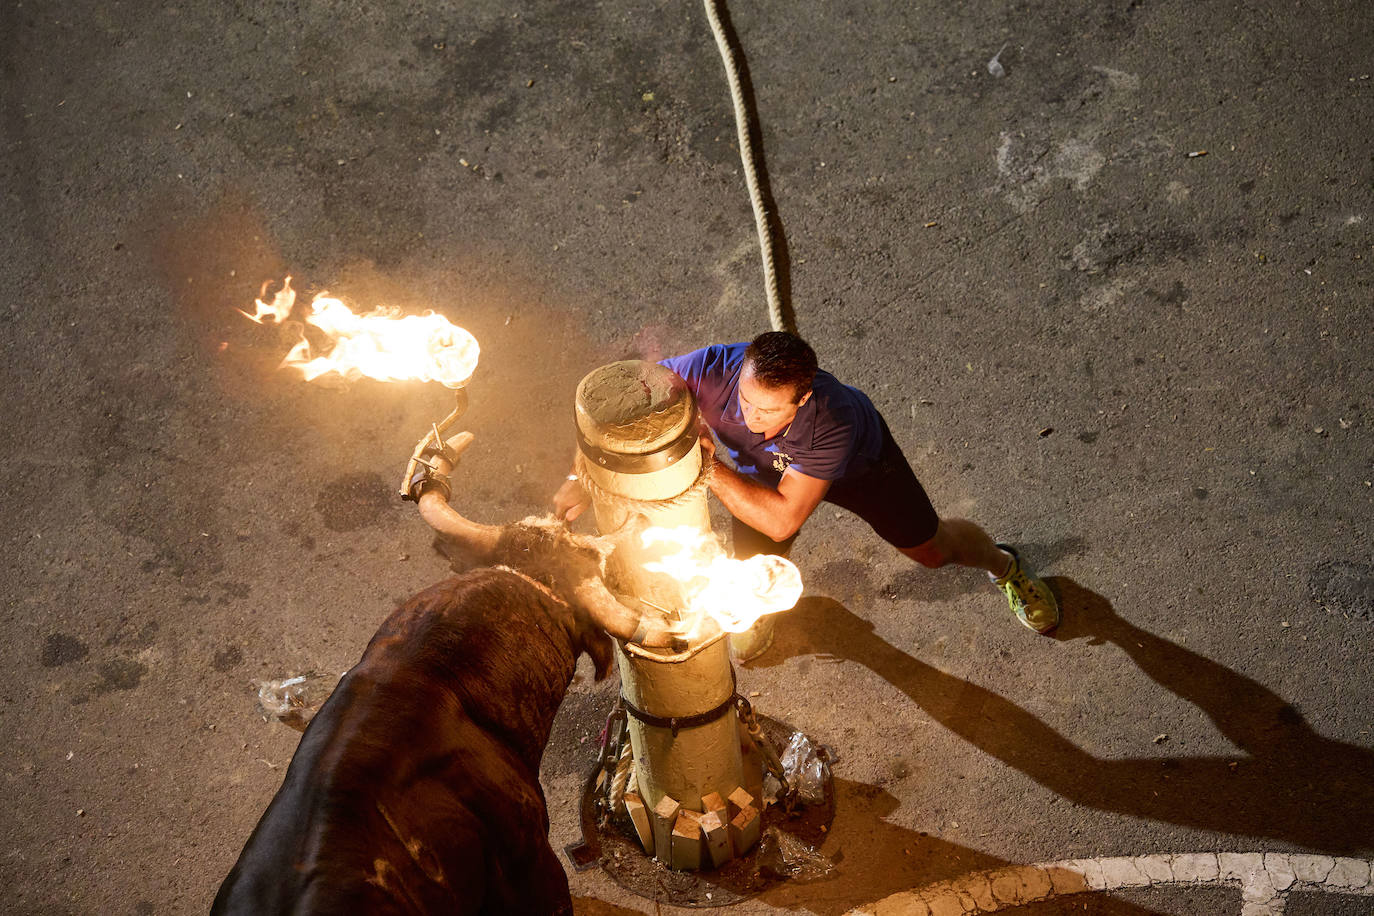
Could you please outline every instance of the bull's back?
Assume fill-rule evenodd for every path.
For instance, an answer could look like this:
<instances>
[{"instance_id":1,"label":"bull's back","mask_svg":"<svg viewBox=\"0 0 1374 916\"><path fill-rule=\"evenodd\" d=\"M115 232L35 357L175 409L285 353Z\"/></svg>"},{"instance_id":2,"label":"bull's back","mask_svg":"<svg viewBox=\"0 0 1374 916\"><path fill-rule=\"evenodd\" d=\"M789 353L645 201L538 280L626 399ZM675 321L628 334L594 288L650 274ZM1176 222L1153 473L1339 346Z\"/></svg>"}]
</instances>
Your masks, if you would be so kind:
<instances>
[{"instance_id":1,"label":"bull's back","mask_svg":"<svg viewBox=\"0 0 1374 916\"><path fill-rule=\"evenodd\" d=\"M507 638L522 614L547 613L546 597L516 576L485 569L425 590L392 614L305 731L282 784L214 900L213 914L434 913L461 914L571 912L566 876L547 842L547 812L537 780L538 760L548 730L517 749L515 736L495 734L479 720L502 717L499 707L474 720L463 695L491 690L492 673L474 674L490 651L482 643L493 625ZM562 658L529 658L526 669L552 674L556 688L540 683L544 696L495 697L496 703L547 704L550 721L571 675Z\"/></svg>"}]
</instances>

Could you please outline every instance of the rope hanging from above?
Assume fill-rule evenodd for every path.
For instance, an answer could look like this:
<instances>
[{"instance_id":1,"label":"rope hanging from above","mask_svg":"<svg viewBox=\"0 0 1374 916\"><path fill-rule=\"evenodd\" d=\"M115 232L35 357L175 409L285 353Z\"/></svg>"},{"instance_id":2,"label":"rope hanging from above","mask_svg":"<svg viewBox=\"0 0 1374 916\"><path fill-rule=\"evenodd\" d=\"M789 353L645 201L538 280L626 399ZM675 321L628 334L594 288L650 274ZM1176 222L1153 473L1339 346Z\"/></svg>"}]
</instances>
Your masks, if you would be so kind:
<instances>
[{"instance_id":1,"label":"rope hanging from above","mask_svg":"<svg viewBox=\"0 0 1374 916\"><path fill-rule=\"evenodd\" d=\"M742 163L753 210L760 245L770 323L773 330L796 333L796 327L789 310L785 310L779 291L776 273L773 240L758 179L758 171L750 135L749 112L745 101L737 62L734 51L727 38L718 7L718 0L704 0L706 13L725 67L732 98Z\"/></svg>"}]
</instances>

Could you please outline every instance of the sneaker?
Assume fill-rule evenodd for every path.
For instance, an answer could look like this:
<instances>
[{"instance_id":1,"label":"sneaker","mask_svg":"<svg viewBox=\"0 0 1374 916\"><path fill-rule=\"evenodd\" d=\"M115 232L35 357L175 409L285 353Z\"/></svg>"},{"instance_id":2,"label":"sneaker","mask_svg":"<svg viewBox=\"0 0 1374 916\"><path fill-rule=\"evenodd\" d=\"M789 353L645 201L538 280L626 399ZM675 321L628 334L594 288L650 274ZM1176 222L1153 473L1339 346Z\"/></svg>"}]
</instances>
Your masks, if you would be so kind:
<instances>
[{"instance_id":1,"label":"sneaker","mask_svg":"<svg viewBox=\"0 0 1374 916\"><path fill-rule=\"evenodd\" d=\"M1011 609L1023 625L1042 635L1050 633L1060 623L1060 612L1054 595L1042 580L1027 573L1023 568L1019 555L1014 548L1006 544L998 543L997 547L1011 555L1012 559L1010 567L1001 578L988 573L988 577L1007 597Z\"/></svg>"}]
</instances>

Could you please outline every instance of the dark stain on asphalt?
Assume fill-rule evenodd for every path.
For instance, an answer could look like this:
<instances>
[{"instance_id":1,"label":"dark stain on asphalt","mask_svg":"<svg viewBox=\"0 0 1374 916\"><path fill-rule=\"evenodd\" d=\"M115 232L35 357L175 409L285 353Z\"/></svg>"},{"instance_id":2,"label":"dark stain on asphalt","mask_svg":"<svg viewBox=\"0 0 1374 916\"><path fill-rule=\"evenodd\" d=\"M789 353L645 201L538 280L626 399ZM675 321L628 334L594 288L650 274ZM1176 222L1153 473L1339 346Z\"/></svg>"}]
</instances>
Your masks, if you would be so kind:
<instances>
[{"instance_id":1,"label":"dark stain on asphalt","mask_svg":"<svg viewBox=\"0 0 1374 916\"><path fill-rule=\"evenodd\" d=\"M1328 560L1316 565L1308 579L1309 592L1313 600L1329 613L1367 621L1374 620L1374 566L1342 560Z\"/></svg>"},{"instance_id":2,"label":"dark stain on asphalt","mask_svg":"<svg viewBox=\"0 0 1374 916\"><path fill-rule=\"evenodd\" d=\"M57 667L84 659L89 654L86 645L79 640L67 634L52 634L47 637L40 654L40 662L42 666L48 668Z\"/></svg>"},{"instance_id":3,"label":"dark stain on asphalt","mask_svg":"<svg viewBox=\"0 0 1374 916\"><path fill-rule=\"evenodd\" d=\"M99 666L98 673L101 679L91 690L98 695L114 691L131 690L137 688L147 670L146 666L130 659L116 659Z\"/></svg>"},{"instance_id":4,"label":"dark stain on asphalt","mask_svg":"<svg viewBox=\"0 0 1374 916\"><path fill-rule=\"evenodd\" d=\"M241 664L243 660L242 650L236 646L230 646L215 652L212 661L212 666L216 671L225 672Z\"/></svg>"},{"instance_id":5,"label":"dark stain on asphalt","mask_svg":"<svg viewBox=\"0 0 1374 916\"><path fill-rule=\"evenodd\" d=\"M1096 441L1099 435L1098 431L1081 431L1075 437L1080 441L1086 444L1091 444Z\"/></svg>"},{"instance_id":6,"label":"dark stain on asphalt","mask_svg":"<svg viewBox=\"0 0 1374 916\"><path fill-rule=\"evenodd\" d=\"M810 577L810 584L830 593L848 596L874 593L878 587L870 574L871 566L859 559L850 558L827 562Z\"/></svg>"},{"instance_id":7,"label":"dark stain on asphalt","mask_svg":"<svg viewBox=\"0 0 1374 916\"><path fill-rule=\"evenodd\" d=\"M248 598L251 592L251 588L247 584L239 582L222 582L217 584L220 589L225 592L228 597L239 599Z\"/></svg>"},{"instance_id":8,"label":"dark stain on asphalt","mask_svg":"<svg viewBox=\"0 0 1374 916\"><path fill-rule=\"evenodd\" d=\"M115 632L106 641L106 645L117 645L122 644L134 649L142 649L150 647L155 641L156 635L160 628L160 624L156 621L151 621L144 625L131 635L126 635L122 630L129 621L127 617L122 617Z\"/></svg>"},{"instance_id":9,"label":"dark stain on asphalt","mask_svg":"<svg viewBox=\"0 0 1374 916\"><path fill-rule=\"evenodd\" d=\"M1192 490L1193 496L1199 500L1203 500L1207 498L1210 492L1205 488L1197 487Z\"/></svg>"},{"instance_id":10,"label":"dark stain on asphalt","mask_svg":"<svg viewBox=\"0 0 1374 916\"><path fill-rule=\"evenodd\" d=\"M494 22L490 29L466 41L454 42L446 35L426 36L417 40L414 45L419 60L438 59L452 80L452 92L471 98L484 95L497 87L508 75L518 55L514 53L513 27L503 22Z\"/></svg>"},{"instance_id":11,"label":"dark stain on asphalt","mask_svg":"<svg viewBox=\"0 0 1374 916\"><path fill-rule=\"evenodd\" d=\"M1112 226L1084 241L1074 253L1072 259L1077 269L1089 273L1109 272L1123 265L1137 262L1157 263L1166 259L1188 255L1198 247L1198 239L1190 233L1170 228L1125 228Z\"/></svg>"},{"instance_id":12,"label":"dark stain on asphalt","mask_svg":"<svg viewBox=\"0 0 1374 916\"><path fill-rule=\"evenodd\" d=\"M375 524L383 514L392 507L391 494L387 485L380 475L374 472L362 472L342 476L330 482L318 495L315 506L321 517L326 528L336 531L352 531Z\"/></svg>"},{"instance_id":13,"label":"dark stain on asphalt","mask_svg":"<svg viewBox=\"0 0 1374 916\"><path fill-rule=\"evenodd\" d=\"M301 548L306 551L312 551L316 544L315 539L310 535L304 532L301 526L298 522L292 521L284 524L281 527L282 532L294 539Z\"/></svg>"},{"instance_id":14,"label":"dark stain on asphalt","mask_svg":"<svg viewBox=\"0 0 1374 916\"><path fill-rule=\"evenodd\" d=\"M1145 293L1148 297L1162 305L1172 305L1182 307L1188 300L1188 290L1181 281L1175 280L1168 292L1162 292L1152 289L1147 289Z\"/></svg>"}]
</instances>

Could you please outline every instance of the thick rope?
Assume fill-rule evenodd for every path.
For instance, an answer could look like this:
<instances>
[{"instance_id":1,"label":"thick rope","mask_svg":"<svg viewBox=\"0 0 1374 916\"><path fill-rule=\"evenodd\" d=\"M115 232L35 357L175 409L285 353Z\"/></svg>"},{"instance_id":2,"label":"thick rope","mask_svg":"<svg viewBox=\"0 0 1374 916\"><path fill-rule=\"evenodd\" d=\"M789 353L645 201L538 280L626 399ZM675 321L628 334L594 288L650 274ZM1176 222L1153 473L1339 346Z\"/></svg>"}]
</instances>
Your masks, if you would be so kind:
<instances>
[{"instance_id":1,"label":"thick rope","mask_svg":"<svg viewBox=\"0 0 1374 916\"><path fill-rule=\"evenodd\" d=\"M712 462L704 460L697 477L689 486L675 496L656 500L637 499L618 494L599 486L593 478L585 455L579 450L575 459L575 470L580 484L593 500L598 500L609 507L627 510L631 513L673 509L697 498L708 487L711 475Z\"/></svg>"},{"instance_id":2,"label":"thick rope","mask_svg":"<svg viewBox=\"0 0 1374 916\"><path fill-rule=\"evenodd\" d=\"M742 163L753 209L760 245L770 323L773 330L796 333L796 329L784 313L779 292L774 262L773 241L757 176L757 167L750 138L748 116L735 55L727 40L717 8L717 0L704 0L706 13L724 64L731 91Z\"/></svg>"},{"instance_id":3,"label":"thick rope","mask_svg":"<svg viewBox=\"0 0 1374 916\"><path fill-rule=\"evenodd\" d=\"M624 799L635 764L631 742L627 739L623 744L620 757L617 763L610 787L609 799L611 809L618 812L624 807Z\"/></svg>"}]
</instances>

